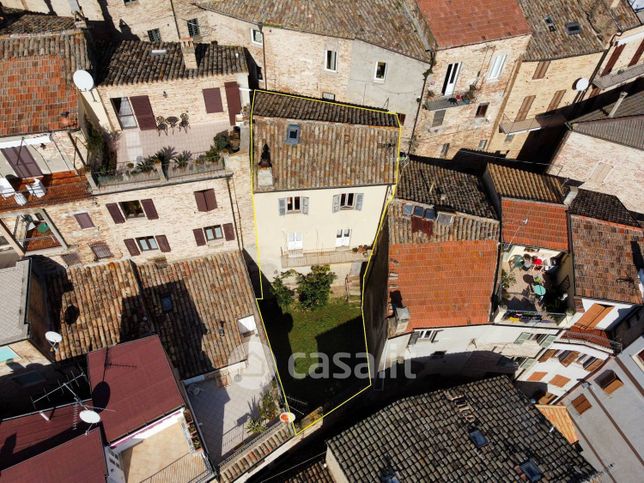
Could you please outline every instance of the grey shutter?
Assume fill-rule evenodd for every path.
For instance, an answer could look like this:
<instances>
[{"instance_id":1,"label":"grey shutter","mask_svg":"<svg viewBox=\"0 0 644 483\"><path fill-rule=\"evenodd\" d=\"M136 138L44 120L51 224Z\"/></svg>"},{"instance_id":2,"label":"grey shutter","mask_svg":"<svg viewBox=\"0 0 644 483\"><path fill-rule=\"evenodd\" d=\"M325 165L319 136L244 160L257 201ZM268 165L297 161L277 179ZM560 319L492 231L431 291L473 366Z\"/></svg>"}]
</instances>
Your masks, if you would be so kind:
<instances>
[{"instance_id":1,"label":"grey shutter","mask_svg":"<svg viewBox=\"0 0 644 483\"><path fill-rule=\"evenodd\" d=\"M279 215L281 216L286 214L286 199L284 198L280 198L279 200L278 198Z\"/></svg>"},{"instance_id":2,"label":"grey shutter","mask_svg":"<svg viewBox=\"0 0 644 483\"><path fill-rule=\"evenodd\" d=\"M333 201L332 210L334 213L339 211L340 209L340 195L338 194L333 196Z\"/></svg>"},{"instance_id":3,"label":"grey shutter","mask_svg":"<svg viewBox=\"0 0 644 483\"><path fill-rule=\"evenodd\" d=\"M44 176L32 155L27 146L18 146L20 147L15 147L0 149L9 164L18 177L24 178Z\"/></svg>"},{"instance_id":4,"label":"grey shutter","mask_svg":"<svg viewBox=\"0 0 644 483\"><path fill-rule=\"evenodd\" d=\"M302 203L302 213L304 214L308 214L309 212L309 197L302 197L301 201Z\"/></svg>"},{"instance_id":5,"label":"grey shutter","mask_svg":"<svg viewBox=\"0 0 644 483\"><path fill-rule=\"evenodd\" d=\"M79 214L74 214L74 216L81 229L91 228L95 226L91 219L91 218L88 213L77 213Z\"/></svg>"},{"instance_id":6,"label":"grey shutter","mask_svg":"<svg viewBox=\"0 0 644 483\"><path fill-rule=\"evenodd\" d=\"M202 91L206 109L206 113L214 113L223 112L223 105L221 95L220 88L207 88Z\"/></svg>"},{"instance_id":7,"label":"grey shutter","mask_svg":"<svg viewBox=\"0 0 644 483\"><path fill-rule=\"evenodd\" d=\"M210 190L205 190L203 193L206 205L207 211L209 211L213 210L217 208L217 205L215 193L214 189L208 189Z\"/></svg>"},{"instance_id":8,"label":"grey shutter","mask_svg":"<svg viewBox=\"0 0 644 483\"><path fill-rule=\"evenodd\" d=\"M528 339L529 339L531 334L528 332L522 332L519 336L515 341L514 343L517 344L522 344Z\"/></svg>"},{"instance_id":9,"label":"grey shutter","mask_svg":"<svg viewBox=\"0 0 644 483\"><path fill-rule=\"evenodd\" d=\"M528 358L521 363L519 367L522 369L526 370L526 371L530 369L535 365L536 361L536 359L530 358Z\"/></svg>"},{"instance_id":10,"label":"grey shutter","mask_svg":"<svg viewBox=\"0 0 644 483\"><path fill-rule=\"evenodd\" d=\"M225 237L225 240L230 241L230 240L234 240L235 238L234 228L232 223L227 223L223 225L223 229Z\"/></svg>"},{"instance_id":11,"label":"grey shutter","mask_svg":"<svg viewBox=\"0 0 644 483\"><path fill-rule=\"evenodd\" d=\"M203 229L199 228L197 229L193 229L193 232L197 246L202 246L206 245L205 235L204 237Z\"/></svg>"},{"instance_id":12,"label":"grey shutter","mask_svg":"<svg viewBox=\"0 0 644 483\"><path fill-rule=\"evenodd\" d=\"M548 347L553 343L556 338L556 336L554 335L549 335L545 337L540 341L539 345L543 347Z\"/></svg>"},{"instance_id":13,"label":"grey shutter","mask_svg":"<svg viewBox=\"0 0 644 483\"><path fill-rule=\"evenodd\" d=\"M410 339L408 345L412 345L416 344L417 341L420 336L420 332L419 331L415 331L411 334Z\"/></svg>"},{"instance_id":14,"label":"grey shutter","mask_svg":"<svg viewBox=\"0 0 644 483\"><path fill-rule=\"evenodd\" d=\"M356 196L356 210L362 210L363 202L363 193L357 193Z\"/></svg>"},{"instance_id":15,"label":"grey shutter","mask_svg":"<svg viewBox=\"0 0 644 483\"><path fill-rule=\"evenodd\" d=\"M195 193L194 191L195 200L197 205L198 211L203 212L209 211L208 210L208 209L205 197L205 193L202 191L196 191Z\"/></svg>"},{"instance_id":16,"label":"grey shutter","mask_svg":"<svg viewBox=\"0 0 644 483\"><path fill-rule=\"evenodd\" d=\"M136 242L134 239L125 239L124 242L131 256L136 256L140 254L140 252Z\"/></svg>"},{"instance_id":17,"label":"grey shutter","mask_svg":"<svg viewBox=\"0 0 644 483\"><path fill-rule=\"evenodd\" d=\"M159 217L153 202L152 199L142 199L141 202L142 207L147 218L151 220L158 219Z\"/></svg>"},{"instance_id":18,"label":"grey shutter","mask_svg":"<svg viewBox=\"0 0 644 483\"><path fill-rule=\"evenodd\" d=\"M107 202L106 207L111 216L115 224L121 224L125 222L125 219L117 203L108 203Z\"/></svg>"},{"instance_id":19,"label":"grey shutter","mask_svg":"<svg viewBox=\"0 0 644 483\"><path fill-rule=\"evenodd\" d=\"M161 252L170 252L171 250L167 237L164 235L159 235L154 237L156 240Z\"/></svg>"},{"instance_id":20,"label":"grey shutter","mask_svg":"<svg viewBox=\"0 0 644 483\"><path fill-rule=\"evenodd\" d=\"M157 128L156 121L148 96L135 96L129 98L133 110L139 126L139 129L144 130L153 130Z\"/></svg>"}]
</instances>

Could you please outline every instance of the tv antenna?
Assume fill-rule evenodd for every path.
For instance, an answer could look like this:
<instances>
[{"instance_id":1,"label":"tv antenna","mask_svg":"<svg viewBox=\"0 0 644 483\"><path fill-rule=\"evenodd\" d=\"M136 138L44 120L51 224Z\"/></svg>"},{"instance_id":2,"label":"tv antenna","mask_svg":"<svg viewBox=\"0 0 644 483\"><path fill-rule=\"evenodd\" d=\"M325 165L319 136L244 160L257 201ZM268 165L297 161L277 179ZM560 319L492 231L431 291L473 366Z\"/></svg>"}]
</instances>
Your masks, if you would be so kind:
<instances>
[{"instance_id":1,"label":"tv antenna","mask_svg":"<svg viewBox=\"0 0 644 483\"><path fill-rule=\"evenodd\" d=\"M49 343L53 351L56 352L58 351L58 346L62 340L63 339L61 334L57 332L53 331L47 331L45 334L45 338Z\"/></svg>"},{"instance_id":2,"label":"tv antenna","mask_svg":"<svg viewBox=\"0 0 644 483\"><path fill-rule=\"evenodd\" d=\"M82 92L90 92L92 96L92 101L96 102L93 91L94 86L94 82L93 78L90 73L85 70L80 69L75 71L73 75L73 81L76 87Z\"/></svg>"}]
</instances>

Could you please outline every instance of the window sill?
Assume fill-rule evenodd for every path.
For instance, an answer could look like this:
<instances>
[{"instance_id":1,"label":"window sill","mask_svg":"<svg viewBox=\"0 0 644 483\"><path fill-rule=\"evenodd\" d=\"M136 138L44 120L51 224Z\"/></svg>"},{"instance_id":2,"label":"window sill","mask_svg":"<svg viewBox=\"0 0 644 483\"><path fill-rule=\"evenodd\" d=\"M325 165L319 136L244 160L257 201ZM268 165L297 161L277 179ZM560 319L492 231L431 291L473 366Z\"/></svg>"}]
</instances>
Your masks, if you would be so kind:
<instances>
[{"instance_id":1,"label":"window sill","mask_svg":"<svg viewBox=\"0 0 644 483\"><path fill-rule=\"evenodd\" d=\"M207 239L207 243L206 243L208 247L220 247L224 245L225 241L223 238L222 239L218 239L209 241Z\"/></svg>"},{"instance_id":2,"label":"window sill","mask_svg":"<svg viewBox=\"0 0 644 483\"><path fill-rule=\"evenodd\" d=\"M386 79L379 79L375 78L374 77L373 82L379 84L384 84L386 81Z\"/></svg>"}]
</instances>

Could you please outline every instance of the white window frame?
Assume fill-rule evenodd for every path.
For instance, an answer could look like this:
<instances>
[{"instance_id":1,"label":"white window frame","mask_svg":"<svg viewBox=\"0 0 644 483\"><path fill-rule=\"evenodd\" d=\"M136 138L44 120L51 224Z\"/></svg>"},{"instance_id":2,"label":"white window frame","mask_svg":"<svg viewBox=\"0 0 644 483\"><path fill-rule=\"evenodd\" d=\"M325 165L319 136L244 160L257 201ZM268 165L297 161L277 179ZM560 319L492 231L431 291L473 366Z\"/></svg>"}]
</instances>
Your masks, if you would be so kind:
<instances>
[{"instance_id":1,"label":"white window frame","mask_svg":"<svg viewBox=\"0 0 644 483\"><path fill-rule=\"evenodd\" d=\"M141 252L145 252L150 251L159 250L159 247L155 237L153 236L146 236L144 237L140 237L136 238L137 244Z\"/></svg>"},{"instance_id":2,"label":"white window frame","mask_svg":"<svg viewBox=\"0 0 644 483\"><path fill-rule=\"evenodd\" d=\"M385 82L387 76L388 70L388 66L387 62L381 61L377 61L375 66L374 75L374 81L377 82ZM380 64L384 64L384 72L382 77L378 77L378 69Z\"/></svg>"},{"instance_id":3,"label":"white window frame","mask_svg":"<svg viewBox=\"0 0 644 483\"><path fill-rule=\"evenodd\" d=\"M338 72L338 59L337 50L325 49L325 53L324 62L325 70L329 72ZM331 58L333 66L333 68L329 68L329 53L333 54Z\"/></svg>"},{"instance_id":4,"label":"white window frame","mask_svg":"<svg viewBox=\"0 0 644 483\"><path fill-rule=\"evenodd\" d=\"M424 329L423 329L416 331L419 333L418 340L429 341L430 343L434 343L437 342L436 338L440 330Z\"/></svg>"},{"instance_id":5,"label":"white window frame","mask_svg":"<svg viewBox=\"0 0 644 483\"><path fill-rule=\"evenodd\" d=\"M351 210L355 209L356 203L356 197L357 199L356 193L352 192L345 193L340 193L340 210Z\"/></svg>"},{"instance_id":6,"label":"white window frame","mask_svg":"<svg viewBox=\"0 0 644 483\"><path fill-rule=\"evenodd\" d=\"M303 234L300 232L289 232L287 236L287 247L288 251L294 251L303 249Z\"/></svg>"},{"instance_id":7,"label":"white window frame","mask_svg":"<svg viewBox=\"0 0 644 483\"><path fill-rule=\"evenodd\" d=\"M111 103L117 118L122 129L134 128L138 128L138 123L133 109L130 101L129 97L116 97L111 99ZM118 99L120 103L119 109L117 109L115 102Z\"/></svg>"},{"instance_id":8,"label":"white window frame","mask_svg":"<svg viewBox=\"0 0 644 483\"><path fill-rule=\"evenodd\" d=\"M259 45L263 45L263 32L256 28L251 27L250 32L251 42L254 44ZM261 40L259 41L256 40L255 31L259 34Z\"/></svg>"},{"instance_id":9,"label":"white window frame","mask_svg":"<svg viewBox=\"0 0 644 483\"><path fill-rule=\"evenodd\" d=\"M335 101L335 94L333 93L327 92L323 92L322 94L322 98L326 100Z\"/></svg>"},{"instance_id":10,"label":"white window frame","mask_svg":"<svg viewBox=\"0 0 644 483\"><path fill-rule=\"evenodd\" d=\"M211 225L203 228L205 238L207 242L212 242L222 240L224 236L222 225ZM212 232L213 236L212 238L209 238L208 231Z\"/></svg>"},{"instance_id":11,"label":"white window frame","mask_svg":"<svg viewBox=\"0 0 644 483\"><path fill-rule=\"evenodd\" d=\"M302 196L291 196L286 198L286 214L293 214L302 212Z\"/></svg>"},{"instance_id":12,"label":"white window frame","mask_svg":"<svg viewBox=\"0 0 644 483\"><path fill-rule=\"evenodd\" d=\"M345 229L340 229L336 231L336 247L350 247L351 229L349 228L343 228Z\"/></svg>"},{"instance_id":13,"label":"white window frame","mask_svg":"<svg viewBox=\"0 0 644 483\"><path fill-rule=\"evenodd\" d=\"M443 83L444 87L442 91L442 96L451 96L455 91L462 65L461 62L449 63L448 66L445 77Z\"/></svg>"},{"instance_id":14,"label":"white window frame","mask_svg":"<svg viewBox=\"0 0 644 483\"><path fill-rule=\"evenodd\" d=\"M493 81L497 80L501 77L507 58L507 54L503 53L498 53L492 57L488 74L488 80Z\"/></svg>"}]
</instances>

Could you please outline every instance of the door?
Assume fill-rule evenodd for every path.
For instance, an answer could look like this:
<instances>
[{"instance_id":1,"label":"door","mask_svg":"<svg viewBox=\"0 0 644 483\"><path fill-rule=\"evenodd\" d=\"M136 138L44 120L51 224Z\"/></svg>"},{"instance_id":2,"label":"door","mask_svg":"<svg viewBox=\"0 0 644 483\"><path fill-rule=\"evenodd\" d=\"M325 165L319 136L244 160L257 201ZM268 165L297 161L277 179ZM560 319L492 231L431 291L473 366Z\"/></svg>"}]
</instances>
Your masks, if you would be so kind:
<instances>
[{"instance_id":1,"label":"door","mask_svg":"<svg viewBox=\"0 0 644 483\"><path fill-rule=\"evenodd\" d=\"M348 247L350 243L350 238L351 230L349 229L339 229L336 233L336 247Z\"/></svg>"},{"instance_id":2,"label":"door","mask_svg":"<svg viewBox=\"0 0 644 483\"><path fill-rule=\"evenodd\" d=\"M5 158L18 177L22 178L39 177L43 176L43 174L27 147L23 145L23 146L0 149Z\"/></svg>"},{"instance_id":3,"label":"door","mask_svg":"<svg viewBox=\"0 0 644 483\"><path fill-rule=\"evenodd\" d=\"M129 98L133 110L140 129L143 130L152 130L157 128L156 121L148 96L134 96Z\"/></svg>"},{"instance_id":4,"label":"door","mask_svg":"<svg viewBox=\"0 0 644 483\"><path fill-rule=\"evenodd\" d=\"M443 86L442 92L444 96L452 95L454 92L459 73L460 73L461 63L455 63L449 64L446 74Z\"/></svg>"},{"instance_id":5,"label":"door","mask_svg":"<svg viewBox=\"0 0 644 483\"><path fill-rule=\"evenodd\" d=\"M303 237L302 233L294 232L288 233L287 247L289 251L302 250L303 248Z\"/></svg>"}]
</instances>

